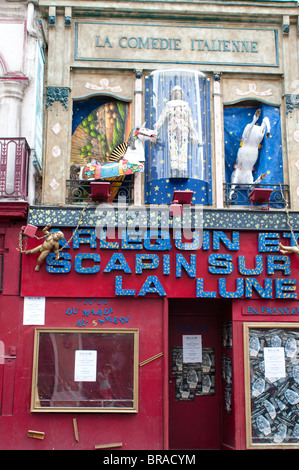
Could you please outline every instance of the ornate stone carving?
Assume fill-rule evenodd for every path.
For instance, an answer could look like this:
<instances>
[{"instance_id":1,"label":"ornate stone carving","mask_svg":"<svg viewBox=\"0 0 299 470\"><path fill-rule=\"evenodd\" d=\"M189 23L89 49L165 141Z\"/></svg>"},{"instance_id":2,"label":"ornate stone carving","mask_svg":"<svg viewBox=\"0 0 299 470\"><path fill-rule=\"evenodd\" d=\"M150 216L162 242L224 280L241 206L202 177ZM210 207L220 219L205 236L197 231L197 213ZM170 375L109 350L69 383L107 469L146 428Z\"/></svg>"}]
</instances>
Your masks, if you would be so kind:
<instances>
[{"instance_id":1,"label":"ornate stone carving","mask_svg":"<svg viewBox=\"0 0 299 470\"><path fill-rule=\"evenodd\" d=\"M258 91L257 89L257 85L254 83L249 83L248 86L248 90L244 91L243 91L238 88L236 88L236 94L239 95L244 96L252 94L259 96L269 96L273 94L271 88L268 89L263 91Z\"/></svg>"},{"instance_id":2,"label":"ornate stone carving","mask_svg":"<svg viewBox=\"0 0 299 470\"><path fill-rule=\"evenodd\" d=\"M292 113L293 109L295 109L299 108L299 94L287 94L285 95L286 105L286 116L290 115L288 114L291 113Z\"/></svg>"},{"instance_id":3,"label":"ornate stone carving","mask_svg":"<svg viewBox=\"0 0 299 470\"><path fill-rule=\"evenodd\" d=\"M55 101L59 101L64 107L66 109L68 109L68 104L69 88L65 87L54 87L49 86L47 89L46 104L46 108L48 108L53 105Z\"/></svg>"}]
</instances>

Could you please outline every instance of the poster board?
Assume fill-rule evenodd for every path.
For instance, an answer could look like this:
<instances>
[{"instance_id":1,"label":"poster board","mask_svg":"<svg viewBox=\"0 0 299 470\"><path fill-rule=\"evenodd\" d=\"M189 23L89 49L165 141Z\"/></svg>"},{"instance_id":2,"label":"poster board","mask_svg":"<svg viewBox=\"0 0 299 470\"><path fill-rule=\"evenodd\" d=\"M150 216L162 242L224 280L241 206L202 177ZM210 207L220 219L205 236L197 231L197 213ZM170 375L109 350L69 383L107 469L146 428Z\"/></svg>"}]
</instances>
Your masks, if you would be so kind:
<instances>
[{"instance_id":1,"label":"poster board","mask_svg":"<svg viewBox=\"0 0 299 470\"><path fill-rule=\"evenodd\" d=\"M138 412L138 350L139 334L138 330L128 329L105 329L101 330L87 329L78 331L78 329L52 329L36 328L35 333L32 386L31 411L37 412Z\"/></svg>"},{"instance_id":2,"label":"poster board","mask_svg":"<svg viewBox=\"0 0 299 470\"><path fill-rule=\"evenodd\" d=\"M270 323L244 323L244 352L246 427L246 442L247 448L277 449L298 448L299 442L299 323Z\"/></svg>"}]
</instances>

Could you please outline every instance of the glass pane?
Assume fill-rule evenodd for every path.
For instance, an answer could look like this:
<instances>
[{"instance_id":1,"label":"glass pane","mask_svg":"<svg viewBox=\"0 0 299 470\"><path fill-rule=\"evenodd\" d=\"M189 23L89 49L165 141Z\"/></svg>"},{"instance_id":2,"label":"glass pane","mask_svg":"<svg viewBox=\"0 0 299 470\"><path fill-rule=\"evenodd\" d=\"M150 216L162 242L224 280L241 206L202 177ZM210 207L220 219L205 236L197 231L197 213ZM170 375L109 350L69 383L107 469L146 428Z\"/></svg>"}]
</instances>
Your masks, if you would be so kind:
<instances>
[{"instance_id":1,"label":"glass pane","mask_svg":"<svg viewBox=\"0 0 299 470\"><path fill-rule=\"evenodd\" d=\"M248 328L248 349L247 353L249 358L248 383L249 388L247 392L250 399L249 418L251 423L249 431L251 435L251 445L266 445L281 446L298 444L299 438L299 413L298 409L299 399L299 329L293 326L287 327L280 327L279 323L273 327L259 328L259 326Z\"/></svg>"},{"instance_id":2,"label":"glass pane","mask_svg":"<svg viewBox=\"0 0 299 470\"><path fill-rule=\"evenodd\" d=\"M117 409L134 409L135 361L135 333L119 333L109 332L93 333L59 332L40 332L39 334L38 348L35 399L34 405L36 409L51 408L75 408L78 412L78 408Z\"/></svg>"},{"instance_id":3,"label":"glass pane","mask_svg":"<svg viewBox=\"0 0 299 470\"><path fill-rule=\"evenodd\" d=\"M242 102L237 105L224 108L224 133L225 155L225 180L227 184L227 198L230 198L229 204L251 205L248 195L252 188L251 183L256 182L263 174L263 179L259 182L262 186L276 188L271 195L271 206L281 208L285 202L281 196L282 190L279 185L283 183L283 163L280 108L263 103L256 102L255 104ZM258 110L262 111L255 124L254 119L255 115ZM259 129L260 136L249 128L254 125L254 129ZM261 131L263 125L266 125L264 136ZM237 158L239 162L237 173L236 168ZM230 188L235 190L230 194ZM247 141L245 150L245 144L244 139ZM234 183L233 187L229 186Z\"/></svg>"},{"instance_id":4,"label":"glass pane","mask_svg":"<svg viewBox=\"0 0 299 470\"><path fill-rule=\"evenodd\" d=\"M149 202L162 202L169 203L174 189L186 189L193 190L195 198L192 202L201 203L209 203L210 165L210 126L209 103L209 81L203 73L191 70L172 69L156 71L150 74L146 81L146 126L158 130L158 139L155 145L147 145L147 175L149 198ZM159 187L158 200L154 200L154 190L155 186Z\"/></svg>"}]
</instances>

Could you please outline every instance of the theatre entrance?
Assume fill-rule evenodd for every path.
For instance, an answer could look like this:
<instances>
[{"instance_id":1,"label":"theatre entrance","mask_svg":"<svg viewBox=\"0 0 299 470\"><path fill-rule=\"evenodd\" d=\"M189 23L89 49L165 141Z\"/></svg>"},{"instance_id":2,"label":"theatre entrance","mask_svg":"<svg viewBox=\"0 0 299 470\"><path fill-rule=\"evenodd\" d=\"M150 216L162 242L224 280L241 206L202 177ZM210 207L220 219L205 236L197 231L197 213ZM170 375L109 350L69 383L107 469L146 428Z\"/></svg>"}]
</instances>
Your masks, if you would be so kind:
<instances>
[{"instance_id":1,"label":"theatre entrance","mask_svg":"<svg viewBox=\"0 0 299 470\"><path fill-rule=\"evenodd\" d=\"M231 335L231 303L222 300L180 299L169 300L169 449L191 449L210 450L221 449L222 445L223 421L223 413L232 411L224 397L226 385L221 374L222 363L225 353L229 351L229 344L223 344L223 333L227 327L226 339ZM223 348L228 347L227 351Z\"/></svg>"}]
</instances>

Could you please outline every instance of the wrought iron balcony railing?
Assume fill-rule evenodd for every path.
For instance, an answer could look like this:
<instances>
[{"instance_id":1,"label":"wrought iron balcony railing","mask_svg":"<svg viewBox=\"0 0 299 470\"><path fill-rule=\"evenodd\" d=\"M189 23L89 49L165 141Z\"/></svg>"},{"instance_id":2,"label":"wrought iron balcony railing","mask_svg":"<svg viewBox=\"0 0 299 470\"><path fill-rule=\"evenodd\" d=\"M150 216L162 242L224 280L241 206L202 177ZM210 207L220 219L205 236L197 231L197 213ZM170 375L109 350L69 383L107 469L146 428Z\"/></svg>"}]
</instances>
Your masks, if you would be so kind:
<instances>
[{"instance_id":1,"label":"wrought iron balcony railing","mask_svg":"<svg viewBox=\"0 0 299 470\"><path fill-rule=\"evenodd\" d=\"M25 138L0 138L0 199L26 200L28 195L28 174L30 151L28 144Z\"/></svg>"},{"instance_id":2,"label":"wrought iron balcony railing","mask_svg":"<svg viewBox=\"0 0 299 470\"><path fill-rule=\"evenodd\" d=\"M233 188L232 187L234 186L230 183L224 183L224 204L227 206L234 206L238 205L242 206L251 205L250 194L254 188L262 188L266 189L270 188L272 191L269 201L269 207L277 209L283 209L289 206L290 199L289 196L289 186L284 184L259 184L254 186L249 186L246 184L240 184ZM263 204L268 206L268 201ZM232 188L233 192L231 194Z\"/></svg>"},{"instance_id":3,"label":"wrought iron balcony railing","mask_svg":"<svg viewBox=\"0 0 299 470\"><path fill-rule=\"evenodd\" d=\"M90 181L86 180L78 180L66 180L66 204L74 205L86 202L90 200L91 189L90 186ZM133 175L128 175L121 181L110 181L110 197L108 202L116 202L118 197L125 199L126 203L129 204L133 201L133 188L134 180Z\"/></svg>"}]
</instances>

